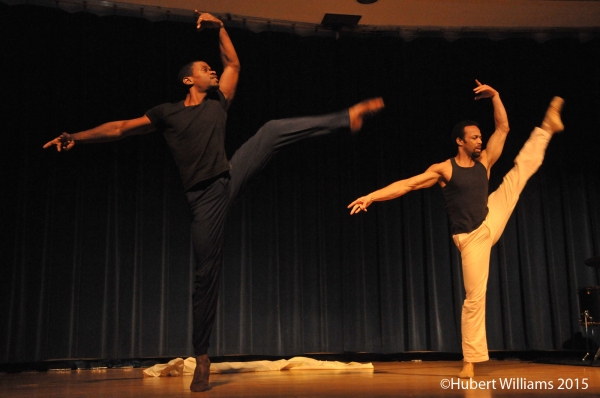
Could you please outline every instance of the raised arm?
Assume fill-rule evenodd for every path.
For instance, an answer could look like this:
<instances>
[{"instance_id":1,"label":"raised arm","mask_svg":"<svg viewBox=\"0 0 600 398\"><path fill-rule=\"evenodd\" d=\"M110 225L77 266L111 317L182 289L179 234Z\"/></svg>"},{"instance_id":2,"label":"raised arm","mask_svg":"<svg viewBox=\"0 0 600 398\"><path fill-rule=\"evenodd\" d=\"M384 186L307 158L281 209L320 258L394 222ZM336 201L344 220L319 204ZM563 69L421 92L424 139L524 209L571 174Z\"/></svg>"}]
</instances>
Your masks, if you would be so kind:
<instances>
[{"instance_id":1,"label":"raised arm","mask_svg":"<svg viewBox=\"0 0 600 398\"><path fill-rule=\"evenodd\" d=\"M230 105L234 97L238 81L240 69L240 63L234 47L222 21L210 14L206 13L200 13L197 22L197 29L201 30L204 28L219 28L219 39L221 58L224 69L219 81L219 86Z\"/></svg>"},{"instance_id":2,"label":"raised arm","mask_svg":"<svg viewBox=\"0 0 600 398\"><path fill-rule=\"evenodd\" d=\"M507 114L498 92L494 89L487 85L483 85L476 79L477 86L474 90L476 95L475 99L478 100L482 98L491 98L494 110L495 130L489 139L485 150L481 153L484 155L487 162L488 171L501 155L509 130L509 126Z\"/></svg>"},{"instance_id":3,"label":"raised arm","mask_svg":"<svg viewBox=\"0 0 600 398\"><path fill-rule=\"evenodd\" d=\"M131 135L145 134L155 130L148 117L144 115L143 117L129 120L109 122L88 130L72 134L69 134L65 132L56 138L50 141L43 146L44 149L55 146L58 152L70 150L76 143L95 143L113 141L121 139Z\"/></svg>"},{"instance_id":4,"label":"raised arm","mask_svg":"<svg viewBox=\"0 0 600 398\"><path fill-rule=\"evenodd\" d=\"M444 178L449 177L444 175L447 167L447 162L431 165L424 173L402 180L393 183L383 188L357 199L346 207L351 208L350 215L356 214L361 211L367 211L367 208L375 201L384 201L397 198L411 191L430 187Z\"/></svg>"}]
</instances>

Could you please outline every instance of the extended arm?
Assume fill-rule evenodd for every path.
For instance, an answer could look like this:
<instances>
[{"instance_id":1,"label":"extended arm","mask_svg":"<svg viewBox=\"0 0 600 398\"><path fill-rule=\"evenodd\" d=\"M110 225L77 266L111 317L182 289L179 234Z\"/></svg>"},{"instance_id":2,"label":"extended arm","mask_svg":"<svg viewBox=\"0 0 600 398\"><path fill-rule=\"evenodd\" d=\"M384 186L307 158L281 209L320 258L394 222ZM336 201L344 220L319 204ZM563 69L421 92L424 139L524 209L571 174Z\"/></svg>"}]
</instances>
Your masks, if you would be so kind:
<instances>
[{"instance_id":1,"label":"extended arm","mask_svg":"<svg viewBox=\"0 0 600 398\"><path fill-rule=\"evenodd\" d=\"M45 149L55 145L58 152L70 150L76 143L95 143L113 141L121 139L131 135L145 134L155 130L147 116L129 120L109 122L88 130L72 134L63 133L58 137L50 141L42 147Z\"/></svg>"},{"instance_id":2,"label":"extended arm","mask_svg":"<svg viewBox=\"0 0 600 398\"><path fill-rule=\"evenodd\" d=\"M475 100L483 98L491 98L494 110L495 130L489 139L485 150L488 170L492 167L493 164L497 161L501 154L509 131L509 126L507 114L498 92L489 86L487 85L483 85L478 81L476 80L478 86L473 90L476 94Z\"/></svg>"},{"instance_id":3,"label":"extended arm","mask_svg":"<svg viewBox=\"0 0 600 398\"><path fill-rule=\"evenodd\" d=\"M197 23L197 29L200 30L206 27L219 27L219 42L222 62L224 69L219 82L220 89L227 99L230 105L234 97L238 81L240 70L240 63L237 54L229 36L224 27L223 22L210 14L206 13L200 13Z\"/></svg>"},{"instance_id":4,"label":"extended arm","mask_svg":"<svg viewBox=\"0 0 600 398\"><path fill-rule=\"evenodd\" d=\"M411 191L430 187L437 183L443 175L442 171L444 163L439 163L431 166L423 173L404 180L400 180L360 198L357 199L348 205L351 210L350 214L352 215L362 211L367 211L367 208L375 201L384 201L397 198Z\"/></svg>"}]
</instances>

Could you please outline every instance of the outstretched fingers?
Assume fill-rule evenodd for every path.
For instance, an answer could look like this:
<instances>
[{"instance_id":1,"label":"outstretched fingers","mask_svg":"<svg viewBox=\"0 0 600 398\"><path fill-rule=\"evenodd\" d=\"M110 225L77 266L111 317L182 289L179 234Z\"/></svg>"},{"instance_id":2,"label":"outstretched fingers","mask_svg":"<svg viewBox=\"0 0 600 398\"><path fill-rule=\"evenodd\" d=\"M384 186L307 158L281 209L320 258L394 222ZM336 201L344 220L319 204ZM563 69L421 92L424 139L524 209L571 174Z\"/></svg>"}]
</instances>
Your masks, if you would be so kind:
<instances>
[{"instance_id":1,"label":"outstretched fingers","mask_svg":"<svg viewBox=\"0 0 600 398\"><path fill-rule=\"evenodd\" d=\"M56 144L56 139L55 139L53 140L52 140L43 145L43 149L46 149L50 147L51 146Z\"/></svg>"},{"instance_id":2,"label":"outstretched fingers","mask_svg":"<svg viewBox=\"0 0 600 398\"><path fill-rule=\"evenodd\" d=\"M59 136L56 138L46 143L43 147L43 149L46 149L52 146L56 146L57 151L60 152L61 152L62 147L62 143Z\"/></svg>"},{"instance_id":3,"label":"outstretched fingers","mask_svg":"<svg viewBox=\"0 0 600 398\"><path fill-rule=\"evenodd\" d=\"M71 150L75 143L70 137L68 133L62 133L60 136L46 143L43 147L43 150L55 145L58 152Z\"/></svg>"},{"instance_id":4,"label":"outstretched fingers","mask_svg":"<svg viewBox=\"0 0 600 398\"><path fill-rule=\"evenodd\" d=\"M359 198L354 201L347 206L347 208L351 208L351 209L350 215L356 214L361 211L363 211L367 212L367 209L368 205L363 198Z\"/></svg>"},{"instance_id":5,"label":"outstretched fingers","mask_svg":"<svg viewBox=\"0 0 600 398\"><path fill-rule=\"evenodd\" d=\"M196 9L194 13L198 15L196 26L197 30L201 31L204 27L211 28L222 27L222 23L219 19L208 13L204 13L197 10ZM204 26L203 24L204 21Z\"/></svg>"},{"instance_id":6,"label":"outstretched fingers","mask_svg":"<svg viewBox=\"0 0 600 398\"><path fill-rule=\"evenodd\" d=\"M364 211L367 212L367 209L361 206L363 205L361 205L356 204L352 209L350 213L350 215L353 215L359 213L360 211Z\"/></svg>"},{"instance_id":7,"label":"outstretched fingers","mask_svg":"<svg viewBox=\"0 0 600 398\"><path fill-rule=\"evenodd\" d=\"M475 80L477 85L473 90L476 95L474 99L477 100L484 98L490 98L496 95L497 91L488 85L484 84L481 84L477 79Z\"/></svg>"},{"instance_id":8,"label":"outstretched fingers","mask_svg":"<svg viewBox=\"0 0 600 398\"><path fill-rule=\"evenodd\" d=\"M202 25L203 20L204 22L203 14L197 10L195 12L198 16L196 24L196 28L199 32L200 31L205 27L203 26Z\"/></svg>"}]
</instances>

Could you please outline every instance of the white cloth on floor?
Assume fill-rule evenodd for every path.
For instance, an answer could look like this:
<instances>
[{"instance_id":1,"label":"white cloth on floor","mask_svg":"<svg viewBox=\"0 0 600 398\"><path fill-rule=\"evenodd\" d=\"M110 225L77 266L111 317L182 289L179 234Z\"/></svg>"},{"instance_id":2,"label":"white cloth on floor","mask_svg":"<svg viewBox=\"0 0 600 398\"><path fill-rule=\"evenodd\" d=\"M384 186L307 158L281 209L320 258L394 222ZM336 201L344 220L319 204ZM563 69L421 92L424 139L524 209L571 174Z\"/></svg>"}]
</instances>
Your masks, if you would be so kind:
<instances>
[{"instance_id":1,"label":"white cloth on floor","mask_svg":"<svg viewBox=\"0 0 600 398\"><path fill-rule=\"evenodd\" d=\"M143 370L145 376L159 377L160 376L182 376L184 373L184 360L181 358L176 358L165 364L157 364L149 368Z\"/></svg>"},{"instance_id":2,"label":"white cloth on floor","mask_svg":"<svg viewBox=\"0 0 600 398\"><path fill-rule=\"evenodd\" d=\"M360 363L354 362L346 363L335 361L321 361L305 357L295 357L288 360L283 359L275 361L267 361L231 362L211 363L210 370L211 373L229 373L250 372L269 371L292 370L338 370L361 369L374 369L372 363ZM177 358L165 364L158 364L143 370L145 375L154 377L165 376L171 376L192 375L196 365L196 358L190 357L185 360L181 358Z\"/></svg>"}]
</instances>

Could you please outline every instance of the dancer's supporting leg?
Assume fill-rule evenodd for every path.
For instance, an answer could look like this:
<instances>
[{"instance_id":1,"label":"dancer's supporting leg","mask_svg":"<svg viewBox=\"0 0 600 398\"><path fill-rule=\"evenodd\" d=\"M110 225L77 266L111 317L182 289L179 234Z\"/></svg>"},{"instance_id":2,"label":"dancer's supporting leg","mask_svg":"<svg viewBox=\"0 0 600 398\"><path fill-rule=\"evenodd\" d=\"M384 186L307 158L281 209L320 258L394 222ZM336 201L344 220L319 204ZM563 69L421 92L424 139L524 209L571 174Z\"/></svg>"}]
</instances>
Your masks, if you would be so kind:
<instances>
[{"instance_id":1,"label":"dancer's supporting leg","mask_svg":"<svg viewBox=\"0 0 600 398\"><path fill-rule=\"evenodd\" d=\"M191 234L195 261L194 289L192 298L193 330L193 338L194 354L196 358L196 367L190 389L195 392L201 392L209 389L210 362L207 355L210 337L216 313L220 277L223 260L223 249L224 227L227 213L229 192L228 177L222 176L203 183L186 193L186 197L192 214Z\"/></svg>"},{"instance_id":2,"label":"dancer's supporting leg","mask_svg":"<svg viewBox=\"0 0 600 398\"><path fill-rule=\"evenodd\" d=\"M550 104L540 128L535 129L515 159L515 165L505 176L499 188L488 197L488 205L489 213L484 222L480 227L463 238L457 244L461 251L466 298L464 303L461 322L463 342L464 365L458 376L462 378L469 378L474 377L474 363L488 360L488 354L485 327L485 304L490 254L491 248L499 239L512 213L520 195L530 177L535 173L542 164L547 146L554 133L558 133L564 129L560 114L564 101L560 97L555 97Z\"/></svg>"}]
</instances>

